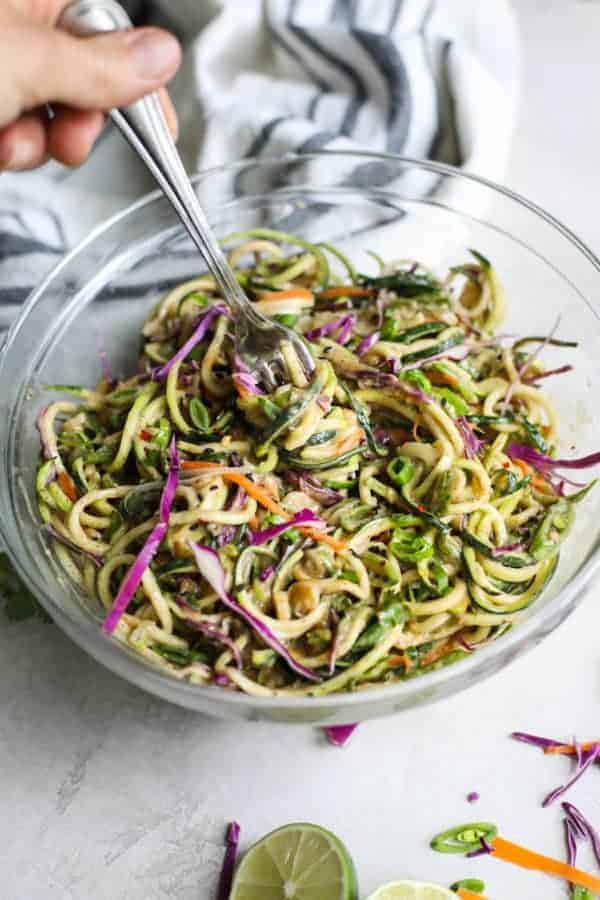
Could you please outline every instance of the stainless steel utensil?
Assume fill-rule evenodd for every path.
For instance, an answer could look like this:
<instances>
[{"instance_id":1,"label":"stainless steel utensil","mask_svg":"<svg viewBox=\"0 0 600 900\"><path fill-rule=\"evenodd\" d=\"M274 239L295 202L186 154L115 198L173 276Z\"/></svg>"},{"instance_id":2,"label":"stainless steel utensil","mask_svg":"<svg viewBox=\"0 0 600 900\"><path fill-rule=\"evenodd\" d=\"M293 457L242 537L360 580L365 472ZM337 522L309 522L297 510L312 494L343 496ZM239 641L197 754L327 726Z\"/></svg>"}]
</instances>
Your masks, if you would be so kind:
<instances>
[{"instance_id":1,"label":"stainless steel utensil","mask_svg":"<svg viewBox=\"0 0 600 900\"><path fill-rule=\"evenodd\" d=\"M234 316L236 352L251 372L270 391L286 376L286 364L281 348L285 341L291 344L307 376L313 372L314 362L308 349L301 339L289 329L270 320L255 309L242 290L215 238L190 182L167 125L158 96L154 93L125 108L110 111L111 119L145 164L161 188L204 258ZM74 34L85 35L130 28L132 24L123 7L114 0L77 0L64 9L57 26Z\"/></svg>"}]
</instances>

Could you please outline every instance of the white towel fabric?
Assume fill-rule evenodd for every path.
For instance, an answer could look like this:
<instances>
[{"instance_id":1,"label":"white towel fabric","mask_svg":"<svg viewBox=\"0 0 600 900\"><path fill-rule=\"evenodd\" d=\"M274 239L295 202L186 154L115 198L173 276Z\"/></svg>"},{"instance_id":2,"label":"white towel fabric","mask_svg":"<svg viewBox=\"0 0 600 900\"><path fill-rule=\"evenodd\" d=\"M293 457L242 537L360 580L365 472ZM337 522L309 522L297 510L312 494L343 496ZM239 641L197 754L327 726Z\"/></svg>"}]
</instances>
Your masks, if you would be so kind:
<instances>
[{"instance_id":1,"label":"white towel fabric","mask_svg":"<svg viewBox=\"0 0 600 900\"><path fill-rule=\"evenodd\" d=\"M502 178L514 122L518 81L518 42L510 0L491 0L475 4L468 0L224 0L151 0L159 15L171 22L186 44L185 63L172 88L181 121L180 149L190 171L248 156L266 157L322 149L365 149L440 160L491 178ZM116 131L109 127L86 165L74 172L51 163L33 174L4 174L0 180L0 327L9 323L26 295L63 253L95 225L153 187L150 180ZM348 170L347 179L360 178L360 172Z\"/></svg>"}]
</instances>

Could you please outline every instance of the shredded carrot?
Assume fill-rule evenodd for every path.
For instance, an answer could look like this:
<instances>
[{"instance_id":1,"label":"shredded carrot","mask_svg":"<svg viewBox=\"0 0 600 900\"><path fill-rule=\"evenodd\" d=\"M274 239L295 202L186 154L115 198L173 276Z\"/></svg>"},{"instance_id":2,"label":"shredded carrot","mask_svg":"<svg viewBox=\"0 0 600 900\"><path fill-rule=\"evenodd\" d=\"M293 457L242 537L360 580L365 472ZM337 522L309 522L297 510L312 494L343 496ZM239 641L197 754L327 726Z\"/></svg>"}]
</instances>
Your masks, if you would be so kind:
<instances>
[{"instance_id":1,"label":"shredded carrot","mask_svg":"<svg viewBox=\"0 0 600 900\"><path fill-rule=\"evenodd\" d=\"M306 288L300 287L283 290L261 292L259 295L259 300L279 300L296 299L300 298L314 300L314 295L312 291Z\"/></svg>"},{"instance_id":2,"label":"shredded carrot","mask_svg":"<svg viewBox=\"0 0 600 900\"><path fill-rule=\"evenodd\" d=\"M463 900L487 900L484 896L478 893L474 893L466 889L462 888L458 890L458 896Z\"/></svg>"},{"instance_id":3,"label":"shredded carrot","mask_svg":"<svg viewBox=\"0 0 600 900\"><path fill-rule=\"evenodd\" d=\"M226 480L234 483L243 488L246 493L271 512L287 520L293 518L261 488L241 473L227 472L222 477ZM341 552L347 548L346 543L316 529L305 526L299 526L299 530L313 539L329 545L337 552ZM185 470L200 470L214 468L219 468L219 464L203 461L194 461L186 460L181 463L181 468Z\"/></svg>"},{"instance_id":4,"label":"shredded carrot","mask_svg":"<svg viewBox=\"0 0 600 900\"><path fill-rule=\"evenodd\" d=\"M248 523L253 530L257 530L259 527L259 521L257 517L258 516L253 516L249 521Z\"/></svg>"},{"instance_id":5,"label":"shredded carrot","mask_svg":"<svg viewBox=\"0 0 600 900\"><path fill-rule=\"evenodd\" d=\"M572 745L557 745L553 746L544 747L544 754L572 755L576 755L577 751L576 747ZM596 741L591 741L580 744L579 746L582 751L586 751L590 750L596 745L600 744L600 740Z\"/></svg>"},{"instance_id":6,"label":"shredded carrot","mask_svg":"<svg viewBox=\"0 0 600 900\"><path fill-rule=\"evenodd\" d=\"M142 440L147 441L152 440L152 433L146 430L142 430L141 432L140 430L139 436Z\"/></svg>"},{"instance_id":7,"label":"shredded carrot","mask_svg":"<svg viewBox=\"0 0 600 900\"><path fill-rule=\"evenodd\" d=\"M452 640L449 640L434 648L420 658L419 662L421 667L426 667L436 662L449 652L454 649L456 643Z\"/></svg>"},{"instance_id":8,"label":"shredded carrot","mask_svg":"<svg viewBox=\"0 0 600 900\"><path fill-rule=\"evenodd\" d=\"M78 497L75 485L68 473L61 471L58 475L57 479L60 487L64 494L73 502L77 501Z\"/></svg>"},{"instance_id":9,"label":"shredded carrot","mask_svg":"<svg viewBox=\"0 0 600 900\"><path fill-rule=\"evenodd\" d=\"M493 851L492 856L515 865L528 869L539 871L566 880L572 884L587 888L594 893L600 893L600 879L566 863L529 850L497 836L491 843Z\"/></svg>"},{"instance_id":10,"label":"shredded carrot","mask_svg":"<svg viewBox=\"0 0 600 900\"><path fill-rule=\"evenodd\" d=\"M344 286L338 286L325 289L319 292L318 299L332 299L345 296L352 297L369 297L374 296L376 292L372 289L367 288L354 285L348 285Z\"/></svg>"},{"instance_id":11,"label":"shredded carrot","mask_svg":"<svg viewBox=\"0 0 600 900\"><path fill-rule=\"evenodd\" d=\"M533 468L529 464L524 461L519 459L515 459L514 462L521 470L524 476L526 476L534 473Z\"/></svg>"},{"instance_id":12,"label":"shredded carrot","mask_svg":"<svg viewBox=\"0 0 600 900\"><path fill-rule=\"evenodd\" d=\"M337 444L336 449L338 454L341 455L357 447L364 439L364 431L360 428L353 430L349 433Z\"/></svg>"}]
</instances>

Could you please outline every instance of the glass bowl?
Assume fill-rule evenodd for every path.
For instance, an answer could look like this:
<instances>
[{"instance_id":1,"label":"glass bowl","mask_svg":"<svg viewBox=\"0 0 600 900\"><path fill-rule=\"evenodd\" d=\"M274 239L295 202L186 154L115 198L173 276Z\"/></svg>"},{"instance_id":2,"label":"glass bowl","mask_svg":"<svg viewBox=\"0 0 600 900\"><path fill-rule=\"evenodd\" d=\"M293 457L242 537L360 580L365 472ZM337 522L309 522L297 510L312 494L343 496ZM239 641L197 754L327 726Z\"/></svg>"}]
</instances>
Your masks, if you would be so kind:
<instances>
[{"instance_id":1,"label":"glass bowl","mask_svg":"<svg viewBox=\"0 0 600 900\"><path fill-rule=\"evenodd\" d=\"M49 548L36 514L34 480L39 442L34 420L46 401L42 385L52 382L94 384L99 374L97 342L100 335L116 371L122 374L135 367L141 325L154 303L171 285L196 275L204 266L163 198L154 193L110 220L67 256L31 296L9 334L0 358L1 414L0 528L15 568L60 628L102 664L148 691L174 703L212 715L297 723L331 724L353 722L437 700L485 678L543 639L572 611L600 563L600 490L594 491L579 508L576 526L564 546L556 576L516 629L458 663L415 679L375 689L318 698L257 698L211 686L203 687L175 681L100 631L101 613L65 575ZM364 271L375 264L364 250L374 250L387 259L414 257L441 270L465 260L468 248L476 248L495 263L508 295L507 332L547 335L561 315L560 335L581 342L578 351L547 348L548 364L576 363L575 372L544 383L557 405L562 427L561 455L582 455L600 448L600 418L595 410L600 389L598 354L600 343L600 262L574 235L545 212L503 188L445 166L379 154L326 152L264 161L251 160L201 173L194 180L198 194L218 234L259 226L292 231L311 239L335 242Z\"/></svg>"}]
</instances>

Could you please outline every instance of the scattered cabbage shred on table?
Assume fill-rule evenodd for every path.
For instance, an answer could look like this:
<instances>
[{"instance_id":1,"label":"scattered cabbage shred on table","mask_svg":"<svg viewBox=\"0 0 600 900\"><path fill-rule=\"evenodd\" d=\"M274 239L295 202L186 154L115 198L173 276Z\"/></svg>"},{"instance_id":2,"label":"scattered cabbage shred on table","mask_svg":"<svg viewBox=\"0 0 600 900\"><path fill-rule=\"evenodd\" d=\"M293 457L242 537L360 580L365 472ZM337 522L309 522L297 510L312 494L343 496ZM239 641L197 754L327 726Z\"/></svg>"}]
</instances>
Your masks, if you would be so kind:
<instances>
[{"instance_id":1,"label":"scattered cabbage shred on table","mask_svg":"<svg viewBox=\"0 0 600 900\"><path fill-rule=\"evenodd\" d=\"M378 274L361 275L338 249L263 228L232 236L227 243L240 283L260 311L303 335L315 357L315 373L308 382L290 346L284 347L290 380L267 395L236 354L233 322L211 276L205 274L170 291L144 325L137 374L117 381L102 350L102 379L95 389L54 384L50 389L74 399L59 399L42 410L38 421L42 450L36 485L42 526L70 577L105 610L104 630L174 677L267 697L287 694L316 696L398 682L461 659L509 630L550 580L577 504L589 488L574 484L562 471L595 465L598 453L575 461L555 458L559 423L545 388L545 376L569 376L570 363L546 370L539 356L550 348L576 347L554 335L513 338L496 334L505 312L505 298L493 266L478 252L440 277L415 260L383 264Z\"/></svg>"}]
</instances>

